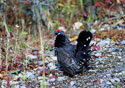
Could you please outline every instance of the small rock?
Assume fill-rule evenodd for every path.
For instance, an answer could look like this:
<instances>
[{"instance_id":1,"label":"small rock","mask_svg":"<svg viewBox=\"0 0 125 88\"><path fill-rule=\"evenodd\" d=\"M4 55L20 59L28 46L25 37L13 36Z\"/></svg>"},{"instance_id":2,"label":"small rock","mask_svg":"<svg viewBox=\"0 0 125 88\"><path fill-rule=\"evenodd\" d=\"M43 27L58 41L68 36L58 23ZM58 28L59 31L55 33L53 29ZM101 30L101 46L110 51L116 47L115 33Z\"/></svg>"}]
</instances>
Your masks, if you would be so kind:
<instances>
[{"instance_id":1,"label":"small rock","mask_svg":"<svg viewBox=\"0 0 125 88\"><path fill-rule=\"evenodd\" d=\"M121 40L121 45L125 45L125 40L123 40L122 42Z\"/></svg>"},{"instance_id":2,"label":"small rock","mask_svg":"<svg viewBox=\"0 0 125 88\"><path fill-rule=\"evenodd\" d=\"M91 29L90 31L93 33L97 32L96 31L96 29Z\"/></svg>"},{"instance_id":3,"label":"small rock","mask_svg":"<svg viewBox=\"0 0 125 88\"><path fill-rule=\"evenodd\" d=\"M117 82L120 82L120 79L119 78L115 78L113 79Z\"/></svg>"},{"instance_id":4,"label":"small rock","mask_svg":"<svg viewBox=\"0 0 125 88\"><path fill-rule=\"evenodd\" d=\"M46 58L47 57L52 56L54 56L54 51L49 51L45 53Z\"/></svg>"},{"instance_id":5,"label":"small rock","mask_svg":"<svg viewBox=\"0 0 125 88\"><path fill-rule=\"evenodd\" d=\"M102 40L98 43L96 44L102 47L107 44L108 45L109 45L111 41L110 40L109 38L106 38L108 39Z\"/></svg>"},{"instance_id":6,"label":"small rock","mask_svg":"<svg viewBox=\"0 0 125 88\"><path fill-rule=\"evenodd\" d=\"M18 75L15 75L13 78L13 80L16 80L20 78Z\"/></svg>"},{"instance_id":7,"label":"small rock","mask_svg":"<svg viewBox=\"0 0 125 88\"><path fill-rule=\"evenodd\" d=\"M47 81L46 81L46 85L52 85ZM43 81L42 79L41 83Z\"/></svg>"},{"instance_id":8,"label":"small rock","mask_svg":"<svg viewBox=\"0 0 125 88\"><path fill-rule=\"evenodd\" d=\"M53 85L52 88L55 88Z\"/></svg>"},{"instance_id":9,"label":"small rock","mask_svg":"<svg viewBox=\"0 0 125 88\"><path fill-rule=\"evenodd\" d=\"M107 80L106 84L111 85L112 83L108 81Z\"/></svg>"},{"instance_id":10,"label":"small rock","mask_svg":"<svg viewBox=\"0 0 125 88\"><path fill-rule=\"evenodd\" d=\"M113 55L109 54L106 56L110 57Z\"/></svg>"},{"instance_id":11,"label":"small rock","mask_svg":"<svg viewBox=\"0 0 125 88\"><path fill-rule=\"evenodd\" d=\"M99 22L97 20L92 24L94 25L98 25Z\"/></svg>"},{"instance_id":12,"label":"small rock","mask_svg":"<svg viewBox=\"0 0 125 88\"><path fill-rule=\"evenodd\" d=\"M100 31L104 31L105 29L106 28L101 28Z\"/></svg>"},{"instance_id":13,"label":"small rock","mask_svg":"<svg viewBox=\"0 0 125 88\"><path fill-rule=\"evenodd\" d=\"M51 70L56 69L56 68L55 64L51 62L51 63L48 64L48 66L50 69Z\"/></svg>"},{"instance_id":14,"label":"small rock","mask_svg":"<svg viewBox=\"0 0 125 88\"><path fill-rule=\"evenodd\" d=\"M102 79L100 79L100 83L103 83L105 81Z\"/></svg>"},{"instance_id":15,"label":"small rock","mask_svg":"<svg viewBox=\"0 0 125 88\"><path fill-rule=\"evenodd\" d=\"M75 81L71 81L70 84L72 86L77 82Z\"/></svg>"},{"instance_id":16,"label":"small rock","mask_svg":"<svg viewBox=\"0 0 125 88\"><path fill-rule=\"evenodd\" d=\"M105 28L109 30L110 30L110 25L109 24L105 24L104 27Z\"/></svg>"},{"instance_id":17,"label":"small rock","mask_svg":"<svg viewBox=\"0 0 125 88\"><path fill-rule=\"evenodd\" d=\"M66 79L63 77L58 77L58 79L56 80L61 81Z\"/></svg>"},{"instance_id":18,"label":"small rock","mask_svg":"<svg viewBox=\"0 0 125 88\"><path fill-rule=\"evenodd\" d=\"M106 74L107 77L111 77L111 74Z\"/></svg>"},{"instance_id":19,"label":"small rock","mask_svg":"<svg viewBox=\"0 0 125 88\"><path fill-rule=\"evenodd\" d=\"M56 56L52 56L51 59L55 61L57 60L57 57Z\"/></svg>"},{"instance_id":20,"label":"small rock","mask_svg":"<svg viewBox=\"0 0 125 88\"><path fill-rule=\"evenodd\" d=\"M49 77L52 77L54 75L50 74L49 73Z\"/></svg>"},{"instance_id":21,"label":"small rock","mask_svg":"<svg viewBox=\"0 0 125 88\"><path fill-rule=\"evenodd\" d=\"M103 55L100 53L96 53L95 56L98 56L96 57Z\"/></svg>"},{"instance_id":22,"label":"small rock","mask_svg":"<svg viewBox=\"0 0 125 88\"><path fill-rule=\"evenodd\" d=\"M94 46L97 42L98 41L93 41L93 39L90 43L90 45L94 44Z\"/></svg>"},{"instance_id":23,"label":"small rock","mask_svg":"<svg viewBox=\"0 0 125 88\"><path fill-rule=\"evenodd\" d=\"M24 86L25 85L18 87L20 88L27 88Z\"/></svg>"},{"instance_id":24,"label":"small rock","mask_svg":"<svg viewBox=\"0 0 125 88\"><path fill-rule=\"evenodd\" d=\"M15 27L17 28L21 27L20 26L16 24Z\"/></svg>"},{"instance_id":25,"label":"small rock","mask_svg":"<svg viewBox=\"0 0 125 88\"><path fill-rule=\"evenodd\" d=\"M34 55L27 55L28 58L32 59L36 59L38 57Z\"/></svg>"},{"instance_id":26,"label":"small rock","mask_svg":"<svg viewBox=\"0 0 125 88\"><path fill-rule=\"evenodd\" d=\"M73 29L75 30L80 29L80 28L83 24L80 22L75 22L73 25Z\"/></svg>"},{"instance_id":27,"label":"small rock","mask_svg":"<svg viewBox=\"0 0 125 88\"><path fill-rule=\"evenodd\" d=\"M90 69L89 72L96 72L98 70L94 70Z\"/></svg>"},{"instance_id":28,"label":"small rock","mask_svg":"<svg viewBox=\"0 0 125 88\"><path fill-rule=\"evenodd\" d=\"M41 61L36 62L40 65L43 65L43 62Z\"/></svg>"},{"instance_id":29,"label":"small rock","mask_svg":"<svg viewBox=\"0 0 125 88\"><path fill-rule=\"evenodd\" d=\"M42 53L41 49L40 51L37 52L41 55Z\"/></svg>"},{"instance_id":30,"label":"small rock","mask_svg":"<svg viewBox=\"0 0 125 88\"><path fill-rule=\"evenodd\" d=\"M10 81L10 84L13 85L19 84L19 82L15 81Z\"/></svg>"},{"instance_id":31,"label":"small rock","mask_svg":"<svg viewBox=\"0 0 125 88\"><path fill-rule=\"evenodd\" d=\"M30 79L36 78L35 77L35 75L31 72L26 72L25 76L29 78Z\"/></svg>"},{"instance_id":32,"label":"small rock","mask_svg":"<svg viewBox=\"0 0 125 88\"><path fill-rule=\"evenodd\" d=\"M110 80L113 84L115 81L114 79L110 79Z\"/></svg>"},{"instance_id":33,"label":"small rock","mask_svg":"<svg viewBox=\"0 0 125 88\"><path fill-rule=\"evenodd\" d=\"M122 59L122 57L120 56L117 57L120 59Z\"/></svg>"},{"instance_id":34,"label":"small rock","mask_svg":"<svg viewBox=\"0 0 125 88\"><path fill-rule=\"evenodd\" d=\"M40 76L39 75L38 80L42 80L43 78L44 77Z\"/></svg>"},{"instance_id":35,"label":"small rock","mask_svg":"<svg viewBox=\"0 0 125 88\"><path fill-rule=\"evenodd\" d=\"M20 88L20 86L18 85L14 85L13 88Z\"/></svg>"},{"instance_id":36,"label":"small rock","mask_svg":"<svg viewBox=\"0 0 125 88\"><path fill-rule=\"evenodd\" d=\"M89 83L87 83L88 86L89 84L89 86L93 84Z\"/></svg>"},{"instance_id":37,"label":"small rock","mask_svg":"<svg viewBox=\"0 0 125 88\"><path fill-rule=\"evenodd\" d=\"M57 79L54 78L49 79L50 82L53 82Z\"/></svg>"}]
</instances>

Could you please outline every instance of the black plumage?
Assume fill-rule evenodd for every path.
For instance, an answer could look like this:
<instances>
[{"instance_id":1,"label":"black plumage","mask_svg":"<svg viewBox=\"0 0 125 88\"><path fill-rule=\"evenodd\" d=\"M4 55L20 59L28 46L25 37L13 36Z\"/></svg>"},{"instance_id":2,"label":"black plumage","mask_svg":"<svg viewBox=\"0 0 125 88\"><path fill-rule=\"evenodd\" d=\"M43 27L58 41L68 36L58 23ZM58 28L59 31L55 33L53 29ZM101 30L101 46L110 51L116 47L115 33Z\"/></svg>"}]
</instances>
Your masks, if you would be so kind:
<instances>
[{"instance_id":1,"label":"black plumage","mask_svg":"<svg viewBox=\"0 0 125 88\"><path fill-rule=\"evenodd\" d=\"M87 69L88 67L88 63L91 57L89 53L90 53L91 46L89 44L92 38L92 33L88 31L82 31L79 35L77 42L78 42L76 46L71 44L68 38L62 30L57 30L55 33L56 37L54 46L55 48L55 54L57 57L58 64L59 64L64 73L70 75L68 76L72 76L83 71L83 69L84 65Z\"/></svg>"}]
</instances>

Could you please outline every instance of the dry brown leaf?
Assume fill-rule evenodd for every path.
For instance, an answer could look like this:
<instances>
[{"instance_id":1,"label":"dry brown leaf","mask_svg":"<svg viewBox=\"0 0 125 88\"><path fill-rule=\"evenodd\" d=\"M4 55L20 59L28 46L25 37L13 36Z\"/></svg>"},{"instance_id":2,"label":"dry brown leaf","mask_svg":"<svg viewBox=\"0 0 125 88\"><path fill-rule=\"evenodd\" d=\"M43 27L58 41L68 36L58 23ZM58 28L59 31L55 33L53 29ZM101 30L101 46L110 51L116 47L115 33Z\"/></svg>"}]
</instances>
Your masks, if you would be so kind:
<instances>
[{"instance_id":1,"label":"dry brown leaf","mask_svg":"<svg viewBox=\"0 0 125 88\"><path fill-rule=\"evenodd\" d=\"M74 37L69 39L70 41L71 42L77 40L78 36L74 36Z\"/></svg>"}]
</instances>

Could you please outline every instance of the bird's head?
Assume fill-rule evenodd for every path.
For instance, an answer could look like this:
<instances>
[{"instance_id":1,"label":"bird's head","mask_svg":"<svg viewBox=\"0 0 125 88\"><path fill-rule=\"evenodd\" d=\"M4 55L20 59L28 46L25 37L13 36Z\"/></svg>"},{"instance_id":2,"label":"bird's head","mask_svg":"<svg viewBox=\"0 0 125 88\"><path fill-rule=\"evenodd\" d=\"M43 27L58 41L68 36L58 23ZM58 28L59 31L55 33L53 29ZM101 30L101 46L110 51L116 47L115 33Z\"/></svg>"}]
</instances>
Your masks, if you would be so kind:
<instances>
[{"instance_id":1,"label":"bird's head","mask_svg":"<svg viewBox=\"0 0 125 88\"><path fill-rule=\"evenodd\" d=\"M64 45L70 42L69 41L69 40L67 36L65 35L64 31L57 29L54 34L56 35L55 46L55 47L59 47Z\"/></svg>"},{"instance_id":2,"label":"bird's head","mask_svg":"<svg viewBox=\"0 0 125 88\"><path fill-rule=\"evenodd\" d=\"M56 36L62 34L60 35L65 35L64 31L63 31L59 29L57 29L54 33Z\"/></svg>"}]
</instances>

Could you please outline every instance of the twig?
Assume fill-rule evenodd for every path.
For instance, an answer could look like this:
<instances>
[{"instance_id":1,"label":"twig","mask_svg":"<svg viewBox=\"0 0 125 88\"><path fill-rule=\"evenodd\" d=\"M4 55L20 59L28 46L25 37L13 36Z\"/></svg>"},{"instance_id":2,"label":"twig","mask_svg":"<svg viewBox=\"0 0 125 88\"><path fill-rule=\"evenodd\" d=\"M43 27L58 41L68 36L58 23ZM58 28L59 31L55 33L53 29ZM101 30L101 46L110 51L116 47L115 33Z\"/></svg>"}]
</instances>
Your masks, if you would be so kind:
<instances>
[{"instance_id":1,"label":"twig","mask_svg":"<svg viewBox=\"0 0 125 88\"><path fill-rule=\"evenodd\" d=\"M99 24L99 28L104 24L107 22L109 23L109 22L113 20L118 19L125 16L124 14L123 16L119 17L120 16L114 17L107 19Z\"/></svg>"}]
</instances>

